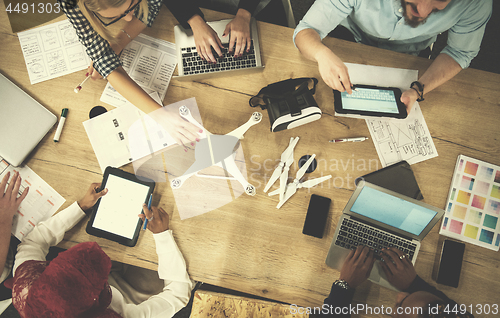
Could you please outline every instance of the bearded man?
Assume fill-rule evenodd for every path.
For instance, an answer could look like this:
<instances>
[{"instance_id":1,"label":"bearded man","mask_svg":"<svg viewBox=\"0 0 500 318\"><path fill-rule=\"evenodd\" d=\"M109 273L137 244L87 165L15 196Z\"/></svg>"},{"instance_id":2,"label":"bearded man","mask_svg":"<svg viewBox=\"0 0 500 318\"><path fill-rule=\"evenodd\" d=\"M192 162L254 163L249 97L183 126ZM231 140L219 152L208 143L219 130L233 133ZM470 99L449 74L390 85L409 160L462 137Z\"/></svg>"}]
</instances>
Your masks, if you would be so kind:
<instances>
[{"instance_id":1,"label":"bearded man","mask_svg":"<svg viewBox=\"0 0 500 318\"><path fill-rule=\"evenodd\" d=\"M423 100L423 95L441 85L469 66L470 62L478 53L486 25L492 13L492 0L316 0L296 28L293 37L295 45L306 58L317 62L321 76L327 85L338 91L352 93L348 69L339 57L320 41L339 25L346 27L353 35L357 42L399 52L417 55L435 42L438 35L443 32L448 31L447 45L424 73L409 89L403 92L401 99L409 113L414 102Z\"/></svg>"}]
</instances>

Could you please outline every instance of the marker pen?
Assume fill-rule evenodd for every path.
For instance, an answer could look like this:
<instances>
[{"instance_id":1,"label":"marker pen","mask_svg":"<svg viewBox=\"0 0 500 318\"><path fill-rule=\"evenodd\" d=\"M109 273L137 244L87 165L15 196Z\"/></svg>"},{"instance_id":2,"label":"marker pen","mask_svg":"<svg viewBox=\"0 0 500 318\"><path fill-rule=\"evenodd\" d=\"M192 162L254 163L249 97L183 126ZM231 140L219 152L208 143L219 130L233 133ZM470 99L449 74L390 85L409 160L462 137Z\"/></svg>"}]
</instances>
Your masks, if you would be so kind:
<instances>
[{"instance_id":1,"label":"marker pen","mask_svg":"<svg viewBox=\"0 0 500 318\"><path fill-rule=\"evenodd\" d=\"M62 111L60 119L54 138L54 142L58 142L64 125L68 112L68 108L64 108Z\"/></svg>"}]
</instances>

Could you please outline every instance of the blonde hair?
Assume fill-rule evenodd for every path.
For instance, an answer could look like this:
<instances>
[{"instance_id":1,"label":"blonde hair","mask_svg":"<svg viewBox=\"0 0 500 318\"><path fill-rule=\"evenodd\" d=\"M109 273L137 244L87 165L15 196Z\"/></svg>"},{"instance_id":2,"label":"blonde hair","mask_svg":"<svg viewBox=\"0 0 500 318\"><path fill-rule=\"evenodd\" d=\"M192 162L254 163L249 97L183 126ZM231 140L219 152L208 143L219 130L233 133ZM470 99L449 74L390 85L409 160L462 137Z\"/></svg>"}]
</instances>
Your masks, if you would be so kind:
<instances>
[{"instance_id":1,"label":"blonde hair","mask_svg":"<svg viewBox=\"0 0 500 318\"><path fill-rule=\"evenodd\" d=\"M95 16L93 12L97 12L103 10L114 7L119 7L123 5L127 0L78 0L78 5L81 11L90 23L94 30L105 39L109 41L111 44L115 44L117 41L116 34L112 34L112 32L103 25ZM147 24L147 18L149 14L148 4L148 0L144 0L139 4L138 14L138 18Z\"/></svg>"}]
</instances>

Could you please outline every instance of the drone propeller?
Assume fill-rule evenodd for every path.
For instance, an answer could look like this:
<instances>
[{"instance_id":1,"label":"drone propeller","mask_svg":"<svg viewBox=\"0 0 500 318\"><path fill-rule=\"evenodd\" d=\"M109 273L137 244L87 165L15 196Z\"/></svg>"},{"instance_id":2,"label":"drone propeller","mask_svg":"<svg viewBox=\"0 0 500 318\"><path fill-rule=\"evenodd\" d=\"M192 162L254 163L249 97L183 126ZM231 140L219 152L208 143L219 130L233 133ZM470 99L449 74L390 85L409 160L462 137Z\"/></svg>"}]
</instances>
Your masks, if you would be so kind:
<instances>
[{"instance_id":1,"label":"drone propeller","mask_svg":"<svg viewBox=\"0 0 500 318\"><path fill-rule=\"evenodd\" d=\"M293 138L293 136L290 140L289 145L282 154L281 156L281 160L279 164L275 169L271 177L266 185L263 192L267 192L271 186L275 183L282 173L282 168L286 165L287 161L291 157L293 164L293 150L299 139L299 137Z\"/></svg>"}]
</instances>

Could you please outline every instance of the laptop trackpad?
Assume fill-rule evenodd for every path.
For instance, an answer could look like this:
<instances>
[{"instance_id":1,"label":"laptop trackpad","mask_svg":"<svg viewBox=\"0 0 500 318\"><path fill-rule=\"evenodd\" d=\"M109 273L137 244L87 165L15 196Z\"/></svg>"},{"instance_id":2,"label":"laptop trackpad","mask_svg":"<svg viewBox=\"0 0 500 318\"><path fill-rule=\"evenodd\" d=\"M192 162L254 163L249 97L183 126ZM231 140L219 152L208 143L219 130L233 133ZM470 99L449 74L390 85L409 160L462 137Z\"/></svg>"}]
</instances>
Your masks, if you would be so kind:
<instances>
[{"instance_id":1,"label":"laptop trackpad","mask_svg":"<svg viewBox=\"0 0 500 318\"><path fill-rule=\"evenodd\" d=\"M380 282L381 278L384 278L385 280L386 276L385 273L382 268L381 263L379 260L376 260L374 265L370 274L369 279L374 282Z\"/></svg>"}]
</instances>

